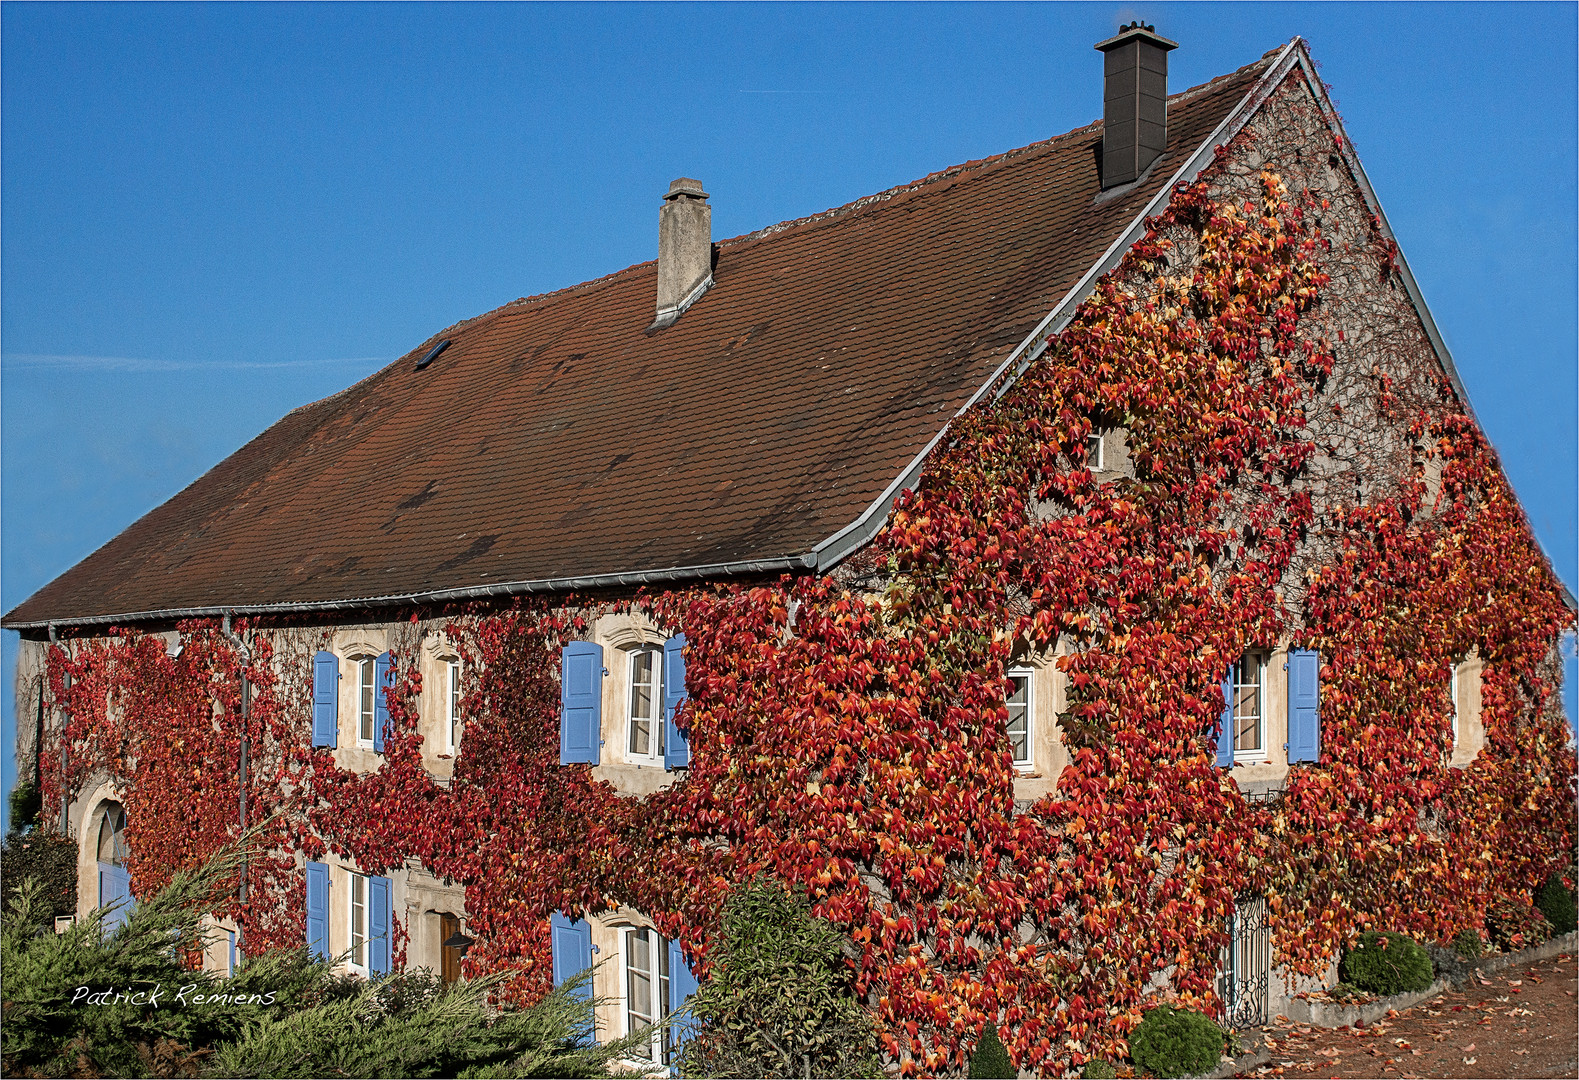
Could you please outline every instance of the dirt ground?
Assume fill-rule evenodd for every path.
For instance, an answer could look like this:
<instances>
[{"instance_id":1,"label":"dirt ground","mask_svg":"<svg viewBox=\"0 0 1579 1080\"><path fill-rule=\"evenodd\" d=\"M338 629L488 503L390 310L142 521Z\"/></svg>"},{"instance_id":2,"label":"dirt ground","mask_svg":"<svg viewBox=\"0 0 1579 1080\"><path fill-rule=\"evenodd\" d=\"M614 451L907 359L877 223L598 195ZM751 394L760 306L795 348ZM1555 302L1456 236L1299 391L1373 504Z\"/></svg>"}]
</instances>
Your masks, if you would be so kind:
<instances>
[{"instance_id":1,"label":"dirt ground","mask_svg":"<svg viewBox=\"0 0 1579 1080\"><path fill-rule=\"evenodd\" d=\"M1494 1078L1579 1077L1579 969L1572 954L1520 966L1480 979L1364 1028L1330 1030L1282 1023L1268 1029L1272 1062L1243 1076L1375 1078Z\"/></svg>"}]
</instances>

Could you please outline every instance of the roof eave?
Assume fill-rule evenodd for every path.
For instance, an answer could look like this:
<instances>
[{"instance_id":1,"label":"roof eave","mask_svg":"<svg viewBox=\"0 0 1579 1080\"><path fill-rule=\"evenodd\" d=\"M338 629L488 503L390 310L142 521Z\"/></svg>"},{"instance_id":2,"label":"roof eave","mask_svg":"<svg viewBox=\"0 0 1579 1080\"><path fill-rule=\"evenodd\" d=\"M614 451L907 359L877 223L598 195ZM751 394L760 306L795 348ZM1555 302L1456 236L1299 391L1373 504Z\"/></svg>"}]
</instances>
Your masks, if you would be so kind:
<instances>
[{"instance_id":1,"label":"roof eave","mask_svg":"<svg viewBox=\"0 0 1579 1080\"><path fill-rule=\"evenodd\" d=\"M40 630L50 628L120 625L207 617L291 615L399 607L419 607L512 597L531 594L639 586L702 578L759 576L764 574L801 572L815 567L815 558L811 553L720 563L694 565L647 570L494 583L487 585L334 600L319 600L261 604L204 605L72 618L16 620L13 612L0 621L0 627L12 630Z\"/></svg>"}]
</instances>

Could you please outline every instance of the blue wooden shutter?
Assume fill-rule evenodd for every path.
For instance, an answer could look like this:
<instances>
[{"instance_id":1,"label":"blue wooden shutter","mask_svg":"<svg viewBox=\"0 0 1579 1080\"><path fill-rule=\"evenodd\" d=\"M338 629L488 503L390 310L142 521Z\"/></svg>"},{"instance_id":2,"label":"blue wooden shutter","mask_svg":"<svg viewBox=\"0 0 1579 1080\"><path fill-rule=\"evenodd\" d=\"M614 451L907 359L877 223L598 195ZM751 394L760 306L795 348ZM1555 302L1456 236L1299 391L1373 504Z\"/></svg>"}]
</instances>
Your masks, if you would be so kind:
<instances>
[{"instance_id":1,"label":"blue wooden shutter","mask_svg":"<svg viewBox=\"0 0 1579 1080\"><path fill-rule=\"evenodd\" d=\"M391 967L391 924L392 916L391 881L388 877L368 876L369 962L369 974L376 977L389 974Z\"/></svg>"},{"instance_id":2,"label":"blue wooden shutter","mask_svg":"<svg viewBox=\"0 0 1579 1080\"><path fill-rule=\"evenodd\" d=\"M1319 654L1312 650L1290 650L1288 662L1288 760L1290 764L1301 762L1316 762L1320 755L1319 688Z\"/></svg>"},{"instance_id":3,"label":"blue wooden shutter","mask_svg":"<svg viewBox=\"0 0 1579 1080\"><path fill-rule=\"evenodd\" d=\"M227 975L234 977L237 973L238 954L237 949L237 936L235 930L228 930L227 934L228 938L228 958Z\"/></svg>"},{"instance_id":4,"label":"blue wooden shutter","mask_svg":"<svg viewBox=\"0 0 1579 1080\"><path fill-rule=\"evenodd\" d=\"M323 863L308 860L306 864L306 934L309 950L315 958L326 959L330 958L328 929L329 921L329 867Z\"/></svg>"},{"instance_id":5,"label":"blue wooden shutter","mask_svg":"<svg viewBox=\"0 0 1579 1080\"><path fill-rule=\"evenodd\" d=\"M1236 666L1230 666L1223 683L1223 694L1225 705L1218 734L1217 755L1216 762L1219 767L1232 767L1234 762L1234 691Z\"/></svg>"},{"instance_id":6,"label":"blue wooden shutter","mask_svg":"<svg viewBox=\"0 0 1579 1080\"><path fill-rule=\"evenodd\" d=\"M552 971L554 986L560 986L591 966L592 945L590 923L584 919L572 920L556 910L550 916L551 932ZM577 996L585 1000L592 999L592 988L590 980L577 990Z\"/></svg>"},{"instance_id":7,"label":"blue wooden shutter","mask_svg":"<svg viewBox=\"0 0 1579 1080\"><path fill-rule=\"evenodd\" d=\"M377 657L375 661L374 718L373 733L373 749L381 754L384 750L385 732L389 717L388 703L386 694L392 685L393 661L393 652L385 652Z\"/></svg>"},{"instance_id":8,"label":"blue wooden shutter","mask_svg":"<svg viewBox=\"0 0 1579 1080\"><path fill-rule=\"evenodd\" d=\"M336 655L325 650L315 654L313 672L313 719L312 742L313 747L337 747L339 664Z\"/></svg>"},{"instance_id":9,"label":"blue wooden shutter","mask_svg":"<svg viewBox=\"0 0 1579 1080\"><path fill-rule=\"evenodd\" d=\"M686 641L684 633L666 639L663 648L663 698L665 725L665 767L670 770L688 766L690 762L688 736L676 726L675 719L678 709L686 698L684 647Z\"/></svg>"},{"instance_id":10,"label":"blue wooden shutter","mask_svg":"<svg viewBox=\"0 0 1579 1080\"><path fill-rule=\"evenodd\" d=\"M667 1011L672 1014L684 1008L690 996L695 993L698 987L697 979L686 961L679 940L669 940L668 945L669 954L670 998ZM680 1048L696 1027L690 1017L676 1023L670 1029L669 1039L673 1052L671 1059L677 1061Z\"/></svg>"},{"instance_id":11,"label":"blue wooden shutter","mask_svg":"<svg viewBox=\"0 0 1579 1080\"><path fill-rule=\"evenodd\" d=\"M603 672L603 651L601 646L593 642L571 641L562 648L561 764L581 763L598 764L601 741L601 684Z\"/></svg>"}]
</instances>

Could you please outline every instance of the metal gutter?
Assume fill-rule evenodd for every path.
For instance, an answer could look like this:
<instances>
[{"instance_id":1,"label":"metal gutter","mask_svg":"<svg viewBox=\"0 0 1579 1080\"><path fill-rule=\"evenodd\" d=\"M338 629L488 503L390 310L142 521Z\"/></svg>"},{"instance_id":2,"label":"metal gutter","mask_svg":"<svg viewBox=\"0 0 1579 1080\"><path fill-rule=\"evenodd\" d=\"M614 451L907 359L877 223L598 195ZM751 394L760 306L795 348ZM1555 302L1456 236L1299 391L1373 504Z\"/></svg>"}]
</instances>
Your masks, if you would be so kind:
<instances>
[{"instance_id":1,"label":"metal gutter","mask_svg":"<svg viewBox=\"0 0 1579 1080\"><path fill-rule=\"evenodd\" d=\"M1297 36L1287 44L1259 81L1136 216L1129 226L1016 348L898 476L856 520L814 547L819 572L829 568L871 541L886 519L888 510L901 492L915 483L927 458L949 433L954 421L971 409L990 392L1000 398L1071 321L1081 302L1094 290L1097 280L1117 266L1128 249L1145 234L1146 220L1166 206L1178 184L1191 182L1214 158L1216 149L1232 139L1293 67L1302 41Z\"/></svg>"},{"instance_id":2,"label":"metal gutter","mask_svg":"<svg viewBox=\"0 0 1579 1080\"><path fill-rule=\"evenodd\" d=\"M76 627L193 618L307 613L459 602L545 592L554 592L649 584L706 577L736 576L799 571L815 568L815 559L809 554L742 561L667 568L654 570L504 582L489 585L338 600L306 601L265 604L226 604L150 610L78 618L4 622L4 629L22 630L65 625Z\"/></svg>"}]
</instances>

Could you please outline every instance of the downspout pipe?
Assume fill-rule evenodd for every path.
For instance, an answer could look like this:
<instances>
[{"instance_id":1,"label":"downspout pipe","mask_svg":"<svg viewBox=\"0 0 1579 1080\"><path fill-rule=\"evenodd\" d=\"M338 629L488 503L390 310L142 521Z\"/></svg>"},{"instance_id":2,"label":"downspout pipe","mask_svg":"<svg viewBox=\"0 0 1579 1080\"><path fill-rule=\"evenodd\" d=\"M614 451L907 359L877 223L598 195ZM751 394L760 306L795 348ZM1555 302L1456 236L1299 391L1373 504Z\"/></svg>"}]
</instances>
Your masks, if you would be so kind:
<instances>
[{"instance_id":1,"label":"downspout pipe","mask_svg":"<svg viewBox=\"0 0 1579 1080\"><path fill-rule=\"evenodd\" d=\"M62 838L69 837L69 809L70 801L67 781L68 757L68 743L66 732L69 718L63 712L61 720L60 755L60 792L59 831ZM52 647L59 647L60 643L54 623L50 622L48 626L48 637ZM63 675L64 687L70 689L70 675L69 670ZM41 686L41 701L43 691Z\"/></svg>"},{"instance_id":2,"label":"downspout pipe","mask_svg":"<svg viewBox=\"0 0 1579 1080\"><path fill-rule=\"evenodd\" d=\"M225 612L222 622L222 633L238 651L243 661L241 680L241 727L238 768L238 818L240 830L245 831L247 824L247 785L249 741L250 683L245 672L252 662L250 650L243 639L233 631L230 612ZM237 894L238 902L244 905L247 899L247 860L243 857L241 874Z\"/></svg>"}]
</instances>

